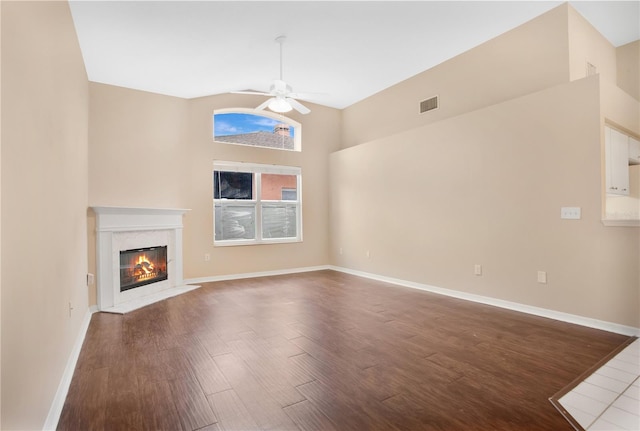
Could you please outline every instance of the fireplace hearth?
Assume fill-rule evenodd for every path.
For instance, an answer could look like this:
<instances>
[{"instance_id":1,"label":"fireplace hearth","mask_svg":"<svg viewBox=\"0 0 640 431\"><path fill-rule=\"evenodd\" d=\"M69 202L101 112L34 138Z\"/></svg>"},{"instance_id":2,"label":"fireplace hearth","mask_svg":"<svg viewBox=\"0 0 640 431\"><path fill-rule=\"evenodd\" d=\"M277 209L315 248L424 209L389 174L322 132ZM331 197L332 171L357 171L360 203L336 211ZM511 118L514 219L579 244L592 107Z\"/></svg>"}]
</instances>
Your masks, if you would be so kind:
<instances>
[{"instance_id":1,"label":"fireplace hearth","mask_svg":"<svg viewBox=\"0 0 640 431\"><path fill-rule=\"evenodd\" d=\"M120 291L123 292L138 287L168 279L167 264L167 246L157 246L138 249L120 251Z\"/></svg>"}]
</instances>

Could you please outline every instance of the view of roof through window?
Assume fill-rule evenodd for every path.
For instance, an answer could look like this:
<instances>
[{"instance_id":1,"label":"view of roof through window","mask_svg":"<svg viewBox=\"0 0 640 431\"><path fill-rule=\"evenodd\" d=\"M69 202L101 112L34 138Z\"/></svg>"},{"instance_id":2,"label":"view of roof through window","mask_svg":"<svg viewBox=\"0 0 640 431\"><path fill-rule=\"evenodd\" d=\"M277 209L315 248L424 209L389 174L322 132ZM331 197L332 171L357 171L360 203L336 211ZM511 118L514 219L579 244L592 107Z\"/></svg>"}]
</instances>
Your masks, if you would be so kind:
<instances>
[{"instance_id":1,"label":"view of roof through window","mask_svg":"<svg viewBox=\"0 0 640 431\"><path fill-rule=\"evenodd\" d=\"M235 112L223 112L221 113L214 113L214 141L220 142L290 150L300 150L296 138L296 130L298 126L292 124L284 118L274 118L266 116L249 113Z\"/></svg>"}]
</instances>

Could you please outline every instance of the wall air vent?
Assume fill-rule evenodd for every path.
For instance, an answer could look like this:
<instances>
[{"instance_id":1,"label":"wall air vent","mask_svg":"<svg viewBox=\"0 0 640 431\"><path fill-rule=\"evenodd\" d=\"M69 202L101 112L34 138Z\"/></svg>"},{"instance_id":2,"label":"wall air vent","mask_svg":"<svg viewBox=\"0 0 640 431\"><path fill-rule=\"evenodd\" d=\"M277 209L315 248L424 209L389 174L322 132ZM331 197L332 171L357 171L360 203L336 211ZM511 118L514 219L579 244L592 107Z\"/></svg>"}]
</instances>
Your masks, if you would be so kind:
<instances>
[{"instance_id":1,"label":"wall air vent","mask_svg":"<svg viewBox=\"0 0 640 431\"><path fill-rule=\"evenodd\" d=\"M422 113L433 110L438 108L439 106L438 96L435 96L428 99L424 100L420 102L420 113Z\"/></svg>"}]
</instances>

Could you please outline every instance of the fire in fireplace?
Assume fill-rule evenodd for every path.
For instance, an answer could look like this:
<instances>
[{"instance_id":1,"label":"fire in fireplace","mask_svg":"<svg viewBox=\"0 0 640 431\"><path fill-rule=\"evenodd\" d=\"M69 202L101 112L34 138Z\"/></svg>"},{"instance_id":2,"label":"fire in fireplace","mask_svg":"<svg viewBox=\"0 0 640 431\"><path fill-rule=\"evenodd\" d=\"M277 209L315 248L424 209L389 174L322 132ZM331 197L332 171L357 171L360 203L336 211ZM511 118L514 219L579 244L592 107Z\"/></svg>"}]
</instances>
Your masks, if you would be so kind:
<instances>
[{"instance_id":1,"label":"fire in fireplace","mask_svg":"<svg viewBox=\"0 0 640 431\"><path fill-rule=\"evenodd\" d=\"M167 266L167 246L158 246L148 248L120 251L120 291L123 292L127 290L168 279Z\"/></svg>"}]
</instances>

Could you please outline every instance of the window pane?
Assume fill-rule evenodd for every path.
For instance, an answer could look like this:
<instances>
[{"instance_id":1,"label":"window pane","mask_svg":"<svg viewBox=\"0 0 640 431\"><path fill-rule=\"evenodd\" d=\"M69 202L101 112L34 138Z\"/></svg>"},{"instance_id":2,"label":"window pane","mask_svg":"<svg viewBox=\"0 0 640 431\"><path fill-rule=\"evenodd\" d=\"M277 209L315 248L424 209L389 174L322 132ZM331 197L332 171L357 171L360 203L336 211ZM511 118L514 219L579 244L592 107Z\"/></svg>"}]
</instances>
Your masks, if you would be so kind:
<instances>
[{"instance_id":1,"label":"window pane","mask_svg":"<svg viewBox=\"0 0 640 431\"><path fill-rule=\"evenodd\" d=\"M251 206L225 205L215 204L215 240L255 239L255 207Z\"/></svg>"},{"instance_id":2,"label":"window pane","mask_svg":"<svg viewBox=\"0 0 640 431\"><path fill-rule=\"evenodd\" d=\"M298 190L294 189L283 188L282 191L282 200L289 200L296 201L297 199L297 191Z\"/></svg>"},{"instance_id":3,"label":"window pane","mask_svg":"<svg viewBox=\"0 0 640 431\"><path fill-rule=\"evenodd\" d=\"M229 112L225 113L214 113L213 119L214 131L214 141L219 142L247 145L270 148L301 151L296 147L295 130L294 125L279 119L272 118L268 116L248 113L236 112Z\"/></svg>"},{"instance_id":4,"label":"window pane","mask_svg":"<svg viewBox=\"0 0 640 431\"><path fill-rule=\"evenodd\" d=\"M297 200L297 175L266 174L261 174L261 200Z\"/></svg>"},{"instance_id":5,"label":"window pane","mask_svg":"<svg viewBox=\"0 0 640 431\"><path fill-rule=\"evenodd\" d=\"M292 205L264 205L262 209L262 220L263 238L296 238L297 207Z\"/></svg>"},{"instance_id":6,"label":"window pane","mask_svg":"<svg viewBox=\"0 0 640 431\"><path fill-rule=\"evenodd\" d=\"M214 199L253 199L253 174L244 172L236 172L214 171Z\"/></svg>"}]
</instances>

